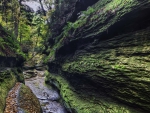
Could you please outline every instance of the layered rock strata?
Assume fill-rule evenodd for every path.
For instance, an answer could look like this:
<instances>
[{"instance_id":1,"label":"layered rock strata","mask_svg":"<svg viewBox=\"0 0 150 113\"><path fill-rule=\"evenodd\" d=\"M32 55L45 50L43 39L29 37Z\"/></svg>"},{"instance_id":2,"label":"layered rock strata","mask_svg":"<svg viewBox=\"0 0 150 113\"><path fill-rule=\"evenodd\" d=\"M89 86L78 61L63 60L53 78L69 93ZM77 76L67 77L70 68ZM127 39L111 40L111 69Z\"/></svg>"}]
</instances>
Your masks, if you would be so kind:
<instances>
[{"instance_id":1,"label":"layered rock strata","mask_svg":"<svg viewBox=\"0 0 150 113\"><path fill-rule=\"evenodd\" d=\"M114 109L116 109L115 113L116 112L129 112L133 113L137 112L141 112L145 113L150 111L150 99L149 101L150 83L149 79L150 73L150 36L149 38L150 32L150 19L149 15L150 11L150 0L139 1L141 0L99 0L98 2L90 7L85 11L83 11L79 17L73 22L69 22L63 28L60 34L54 35L56 36L50 38L49 43L49 47L48 49L50 52L45 62L48 61L49 71L50 73L46 80L53 84L59 89L62 96L67 107L70 108L70 112L85 113L89 112L90 113L106 112L108 111L114 113ZM50 43L53 38L54 43ZM123 106L128 106L125 110ZM118 102L123 104L124 105L118 104Z\"/></svg>"}]
</instances>

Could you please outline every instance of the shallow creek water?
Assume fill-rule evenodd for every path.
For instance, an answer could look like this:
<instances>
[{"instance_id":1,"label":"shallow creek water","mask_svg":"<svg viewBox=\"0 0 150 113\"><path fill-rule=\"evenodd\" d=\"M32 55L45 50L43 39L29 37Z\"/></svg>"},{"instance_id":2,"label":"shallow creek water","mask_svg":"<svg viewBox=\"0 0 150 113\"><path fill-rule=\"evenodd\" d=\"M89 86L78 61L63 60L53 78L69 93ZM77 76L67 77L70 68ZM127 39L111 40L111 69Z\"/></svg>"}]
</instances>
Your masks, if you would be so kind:
<instances>
[{"instance_id":1,"label":"shallow creek water","mask_svg":"<svg viewBox=\"0 0 150 113\"><path fill-rule=\"evenodd\" d=\"M32 78L28 79L25 80L25 85L26 85L31 89L38 99L39 99L40 103L43 113L67 113L65 109L58 101L60 97L58 93L49 86L45 85L45 77L42 75L44 75L44 71L36 71L38 72L37 76Z\"/></svg>"}]
</instances>

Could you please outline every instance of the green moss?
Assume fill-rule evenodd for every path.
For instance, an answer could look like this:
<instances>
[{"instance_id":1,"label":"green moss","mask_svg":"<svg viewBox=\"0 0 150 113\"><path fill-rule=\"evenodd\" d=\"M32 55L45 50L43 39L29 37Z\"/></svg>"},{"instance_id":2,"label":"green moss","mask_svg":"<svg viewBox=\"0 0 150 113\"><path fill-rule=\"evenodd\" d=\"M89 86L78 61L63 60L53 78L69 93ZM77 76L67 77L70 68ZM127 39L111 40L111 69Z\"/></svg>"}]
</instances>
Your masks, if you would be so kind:
<instances>
[{"instance_id":1,"label":"green moss","mask_svg":"<svg viewBox=\"0 0 150 113\"><path fill-rule=\"evenodd\" d=\"M146 35L150 33L148 28L138 32L138 35L136 32L136 38L137 36L138 41L133 41L132 39L135 34L135 33L131 34L132 33L128 34L121 39L122 36L115 37L111 40L103 41L97 45L96 50L91 52L85 53L79 56L77 55L74 59L68 60L65 61L62 65L62 69L65 73L69 73L70 76L78 74L79 75L86 78L87 77L91 80L96 84L100 84L100 86L106 89L107 89L107 93L113 97L118 99L124 102L136 105L145 110L149 111L150 109L149 105L150 100L148 94L149 96L149 86L150 80L149 82L150 72L150 62L149 58L150 58L149 54L150 46L149 47L150 41L148 35Z\"/></svg>"},{"instance_id":2,"label":"green moss","mask_svg":"<svg viewBox=\"0 0 150 113\"><path fill-rule=\"evenodd\" d=\"M0 113L3 113L4 112L5 104L6 101L5 100L10 89L14 86L16 82L16 78L14 74L15 73L13 73L9 70L5 70L7 71L0 72Z\"/></svg>"},{"instance_id":3,"label":"green moss","mask_svg":"<svg viewBox=\"0 0 150 113\"><path fill-rule=\"evenodd\" d=\"M119 65L117 64L114 66L111 67L117 70L121 70L125 69L125 66L123 65Z\"/></svg>"},{"instance_id":4,"label":"green moss","mask_svg":"<svg viewBox=\"0 0 150 113\"><path fill-rule=\"evenodd\" d=\"M25 56L23 52L21 50L19 43L15 38L11 32L7 30L0 24L0 55L3 56L11 56L16 57L16 55L20 55L21 57L25 58Z\"/></svg>"},{"instance_id":5,"label":"green moss","mask_svg":"<svg viewBox=\"0 0 150 113\"><path fill-rule=\"evenodd\" d=\"M70 42L71 41L76 40L80 38L88 38L93 37L106 31L108 31L109 27L113 25L116 22L120 20L123 16L131 11L135 8L139 6L140 6L140 4L138 0L101 0L94 5L90 7L85 11L81 12L80 18L79 18L74 22L68 22L66 26L63 28L63 32L58 36L55 37L55 42L54 46L50 48L51 53L50 53L49 57L45 60L45 62L50 61L54 61L48 59L55 59L55 52L65 44Z\"/></svg>"},{"instance_id":6,"label":"green moss","mask_svg":"<svg viewBox=\"0 0 150 113\"><path fill-rule=\"evenodd\" d=\"M70 77L79 75L84 78L88 78L98 86L102 87L107 90L107 94L113 98L118 99L128 104L134 105L145 110L150 111L150 107L149 90L150 64L149 55L150 46L149 33L149 28L144 30L133 33L118 36L108 40L102 40L97 43L91 43L86 46L80 51L81 44L77 45L78 50L76 50L72 57L68 51L69 60L68 57L62 55L64 58L63 64L59 64L61 68L60 71L62 71ZM75 22L65 26L64 31L58 36L57 41L55 40L54 46L50 48L52 52L50 53L49 58L52 58L58 63L60 59L59 49L63 46L63 50L66 46L64 45L75 43L82 39L88 41L95 37L100 39L105 37L110 38L109 29L113 25L117 27L119 23L124 20L129 20L124 16L134 11L142 11L140 10L136 10L140 7L145 7L145 5L150 3L150 1L145 1L144 5L138 0L101 0L91 7L95 10L92 10L88 15L88 11L82 12L81 17L76 20ZM66 106L72 106L69 108L73 108L77 111L83 113L84 111L88 112L92 112L96 113L97 111L88 110L84 109L84 105L86 100L82 100L83 95L77 93L73 87L71 87L69 83L61 77L57 76L51 76L50 74L50 78L57 87L61 90L61 94L66 102ZM85 104L89 108L93 107L91 103L91 105ZM56 51L58 51L58 57L55 58ZM68 40L67 44L64 40ZM94 110L98 110L95 106ZM64 32L65 36L62 36ZM91 39L85 39L89 37ZM53 61L52 59L48 61ZM88 100L89 102L93 100ZM104 35L104 37L100 37Z\"/></svg>"},{"instance_id":7,"label":"green moss","mask_svg":"<svg viewBox=\"0 0 150 113\"><path fill-rule=\"evenodd\" d=\"M20 89L19 101L20 107L21 108L26 112L24 113L41 113L41 109L40 104L38 100L31 90L29 89L30 88L22 84L21 88Z\"/></svg>"},{"instance_id":8,"label":"green moss","mask_svg":"<svg viewBox=\"0 0 150 113\"><path fill-rule=\"evenodd\" d=\"M44 63L48 63L49 61L53 61L55 57L55 50L54 49L50 49L50 54L44 59Z\"/></svg>"},{"instance_id":9,"label":"green moss","mask_svg":"<svg viewBox=\"0 0 150 113\"><path fill-rule=\"evenodd\" d=\"M46 70L44 74L46 77L49 75L49 72Z\"/></svg>"},{"instance_id":10,"label":"green moss","mask_svg":"<svg viewBox=\"0 0 150 113\"><path fill-rule=\"evenodd\" d=\"M116 103L111 100L102 98L98 98L94 96L92 96L88 97L80 92L76 91L68 82L69 81L65 80L62 76L50 74L47 76L47 80L51 81L60 91L60 95L62 96L64 103L67 108L71 110L71 109L77 112L78 113L107 113L105 112L114 113L133 113L136 111L133 111L126 107L120 104L120 105Z\"/></svg>"},{"instance_id":11,"label":"green moss","mask_svg":"<svg viewBox=\"0 0 150 113\"><path fill-rule=\"evenodd\" d=\"M17 79L18 82L24 83L24 76L22 72L22 69L18 67L19 68L13 68L12 70Z\"/></svg>"}]
</instances>

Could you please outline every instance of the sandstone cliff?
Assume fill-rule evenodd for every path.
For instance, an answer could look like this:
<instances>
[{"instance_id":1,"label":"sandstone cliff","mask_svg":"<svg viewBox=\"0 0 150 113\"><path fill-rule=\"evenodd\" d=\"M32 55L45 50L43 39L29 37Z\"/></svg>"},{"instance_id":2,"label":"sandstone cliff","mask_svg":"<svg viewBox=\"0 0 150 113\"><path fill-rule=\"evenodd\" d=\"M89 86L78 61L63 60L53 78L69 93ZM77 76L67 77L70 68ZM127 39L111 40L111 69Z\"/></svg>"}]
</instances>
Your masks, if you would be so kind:
<instances>
[{"instance_id":1,"label":"sandstone cliff","mask_svg":"<svg viewBox=\"0 0 150 113\"><path fill-rule=\"evenodd\" d=\"M135 113L140 112L145 113L150 111L150 101L149 97L150 93L150 83L149 79L150 75L150 19L149 15L150 13L150 1L148 0L140 1L142 0L98 0L95 4L90 6L82 11L80 15L73 21L66 20L67 22L60 27L62 28L58 28L52 25L51 29L53 34L49 41L49 46L47 50L49 54L45 62L48 62L49 70L50 73L47 77L47 81L53 84L58 88L66 106L71 112L84 113L99 113L108 112L115 113L119 112L120 113L131 112ZM62 10L56 9L56 12L60 12ZM56 22L60 23L59 22L56 18ZM55 31L59 30L59 33ZM76 3L78 1L73 1ZM62 16L58 14L58 16Z\"/></svg>"}]
</instances>

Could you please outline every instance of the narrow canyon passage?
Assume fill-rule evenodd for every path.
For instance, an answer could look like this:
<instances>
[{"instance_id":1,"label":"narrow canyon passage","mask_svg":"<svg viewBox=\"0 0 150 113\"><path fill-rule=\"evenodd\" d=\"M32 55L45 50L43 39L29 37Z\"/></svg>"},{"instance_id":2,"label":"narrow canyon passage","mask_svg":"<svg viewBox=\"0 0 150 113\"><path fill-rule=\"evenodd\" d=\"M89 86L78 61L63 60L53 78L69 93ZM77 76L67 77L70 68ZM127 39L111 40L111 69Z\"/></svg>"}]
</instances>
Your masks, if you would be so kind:
<instances>
[{"instance_id":1,"label":"narrow canyon passage","mask_svg":"<svg viewBox=\"0 0 150 113\"><path fill-rule=\"evenodd\" d=\"M150 15L150 0L0 0L0 83L0 113L150 113Z\"/></svg>"},{"instance_id":2,"label":"narrow canyon passage","mask_svg":"<svg viewBox=\"0 0 150 113\"><path fill-rule=\"evenodd\" d=\"M44 71L37 71L37 76L32 78L26 79L25 81L25 85L26 85L31 89L38 99L39 99L40 103L43 113L66 113L65 109L58 101L60 98L59 94L49 86L45 85L45 82Z\"/></svg>"}]
</instances>

